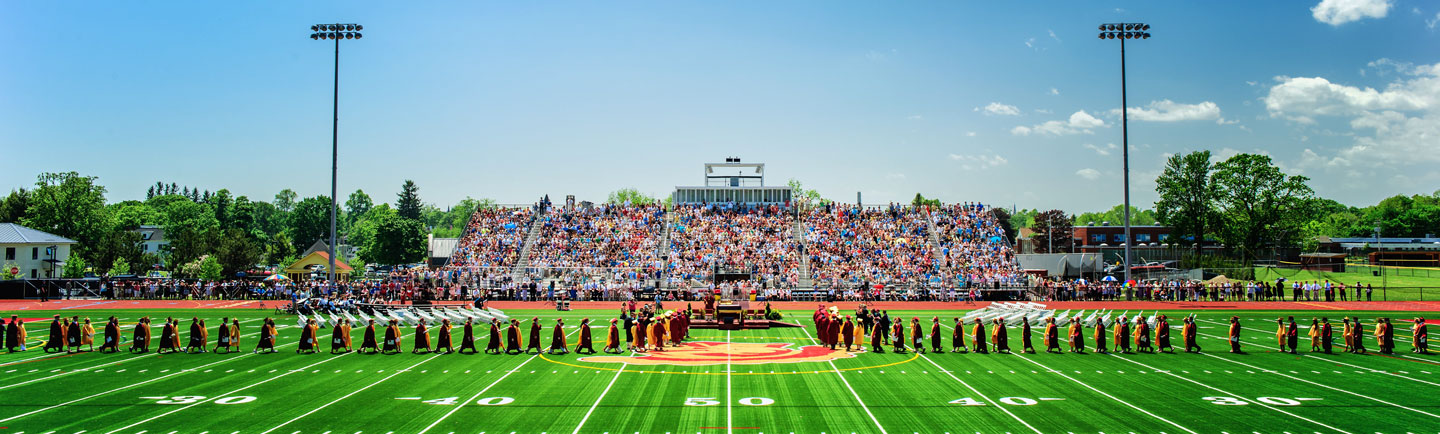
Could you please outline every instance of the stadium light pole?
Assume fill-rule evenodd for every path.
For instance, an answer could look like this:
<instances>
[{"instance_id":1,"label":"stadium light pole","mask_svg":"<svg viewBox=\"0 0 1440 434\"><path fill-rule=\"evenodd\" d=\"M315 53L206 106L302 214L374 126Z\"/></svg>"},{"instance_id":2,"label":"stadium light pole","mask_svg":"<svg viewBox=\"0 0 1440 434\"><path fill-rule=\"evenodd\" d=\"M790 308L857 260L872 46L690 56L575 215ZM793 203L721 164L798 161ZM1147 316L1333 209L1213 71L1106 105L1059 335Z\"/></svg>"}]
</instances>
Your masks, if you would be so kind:
<instances>
[{"instance_id":1,"label":"stadium light pole","mask_svg":"<svg viewBox=\"0 0 1440 434\"><path fill-rule=\"evenodd\" d=\"M1122 146L1124 197L1124 255L1125 279L1124 283L1128 284L1132 276L1131 251L1133 242L1131 231L1129 178L1130 174L1128 154L1128 113L1126 89L1125 55L1124 46L1126 39L1147 39L1151 36L1148 32L1151 26L1141 23L1111 23L1099 25L1099 39L1116 39L1120 41L1122 92Z\"/></svg>"},{"instance_id":2,"label":"stadium light pole","mask_svg":"<svg viewBox=\"0 0 1440 434\"><path fill-rule=\"evenodd\" d=\"M363 30L363 26L356 24L319 24L310 26L313 33L310 36L312 40L335 40L334 72L333 116L332 123L332 162L330 222L330 241L328 245L328 257L327 279L332 285L335 281L336 253L336 244L337 240L336 231L337 188L338 158L338 113L339 41L346 39L361 39L362 35L359 31Z\"/></svg>"}]
</instances>

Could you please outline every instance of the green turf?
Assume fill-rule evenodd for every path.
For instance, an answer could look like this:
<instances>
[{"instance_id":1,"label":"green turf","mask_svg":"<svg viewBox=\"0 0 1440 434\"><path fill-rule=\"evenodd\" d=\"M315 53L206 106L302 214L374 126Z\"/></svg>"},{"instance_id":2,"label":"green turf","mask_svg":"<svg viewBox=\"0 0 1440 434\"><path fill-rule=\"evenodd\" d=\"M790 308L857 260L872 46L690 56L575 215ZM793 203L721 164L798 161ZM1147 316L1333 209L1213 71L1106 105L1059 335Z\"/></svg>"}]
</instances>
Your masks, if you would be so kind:
<instances>
[{"instance_id":1,"label":"green turf","mask_svg":"<svg viewBox=\"0 0 1440 434\"><path fill-rule=\"evenodd\" d=\"M1440 419L1440 356L1411 355L1406 325L1397 327L1398 355L1311 355L1303 337L1299 356L1274 351L1273 318L1286 312L1228 312L1201 313L1203 354L1035 354L1015 355L863 353L834 361L725 366L623 365L579 361L579 356L404 355L294 355L298 328L282 327L278 354L102 355L45 356L38 350L0 356L0 431L8 433L173 433L416 433L664 433L1161 433L1376 433L1435 432ZM693 330L694 341L809 344L813 329L782 328L762 331ZM145 311L153 316L238 316L244 321L245 349L253 347L258 319L271 311ZM1246 319L1246 355L1231 355L1223 350L1224 319L1235 313ZM515 317L565 318L568 325L587 315L607 315L611 312L513 311ZM959 316L961 311L891 311L899 317ZM65 311L98 319L114 314L128 320L138 311ZM1409 318L1415 314L1347 312L1365 317ZM30 323L32 339L43 339L45 323ZM1327 314L1336 320L1343 312L1295 312L1302 318ZM276 317L280 325L294 324L292 317ZM36 311L21 316L44 317L51 313Z\"/></svg>"}]
</instances>

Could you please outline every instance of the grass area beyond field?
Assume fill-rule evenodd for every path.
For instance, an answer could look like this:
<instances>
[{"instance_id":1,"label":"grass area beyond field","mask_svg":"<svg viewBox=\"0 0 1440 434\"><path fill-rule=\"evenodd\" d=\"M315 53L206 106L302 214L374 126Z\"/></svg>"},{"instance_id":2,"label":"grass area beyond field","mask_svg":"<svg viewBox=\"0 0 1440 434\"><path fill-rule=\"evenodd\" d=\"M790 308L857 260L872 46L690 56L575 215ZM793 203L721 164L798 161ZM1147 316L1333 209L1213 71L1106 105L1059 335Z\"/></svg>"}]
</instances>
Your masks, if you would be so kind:
<instances>
[{"instance_id":1,"label":"grass area beyond field","mask_svg":"<svg viewBox=\"0 0 1440 434\"><path fill-rule=\"evenodd\" d=\"M1325 281L1345 284L1349 296L1353 301L1354 291L1353 286L1357 283L1374 286L1373 300L1440 300L1440 269L1413 268L1407 267L1385 267L1385 273L1382 277L1373 274L1379 267L1352 264L1347 266L1345 272L1329 272L1323 271L1265 267L1255 267L1255 279L1272 282L1281 276L1290 282Z\"/></svg>"},{"instance_id":2,"label":"grass area beyond field","mask_svg":"<svg viewBox=\"0 0 1440 434\"><path fill-rule=\"evenodd\" d=\"M644 355L409 355L411 329L406 328L405 355L297 355L295 317L275 316L281 326L277 354L251 354L260 319L274 312L240 310L56 311L87 316L99 323L112 314L131 325L139 315L182 317L182 345L192 316L203 315L213 324L223 315L242 319L242 354L95 354L43 354L35 343L30 351L0 356L0 432L15 433L395 433L737 433L1187 433L1377 433L1436 432L1440 414L1440 356L1410 354L1409 326L1398 322L1423 313L1226 311L1199 313L1202 354L1046 354L1039 335L1033 336L1040 354L908 353L834 353L816 347L808 312L786 312L787 319L810 327L742 331L694 330L686 348ZM1339 315L1396 318L1397 355L1378 355L1372 338L1366 355L1308 353L1309 341L1302 336L1299 355L1276 352L1275 317L1294 314L1306 326L1310 318L1328 314L1339 335ZM582 316L607 326L612 311L507 311L514 318L541 317L547 349L554 318L565 318L572 350ZM1232 315L1243 317L1245 354L1227 354L1224 322ZM949 324L964 311L895 311L890 314L904 319L942 317L945 350L950 350ZM44 339L48 321L28 322L32 342ZM1180 346L1178 317L1191 312L1162 312L1173 316L1175 344ZM1020 349L1020 330L1010 328L1012 347ZM24 311L23 317L47 318L51 311ZM603 345L605 328L594 328L598 351ZM328 342L329 329L321 329L322 341ZM1094 347L1090 330L1085 344Z\"/></svg>"}]
</instances>

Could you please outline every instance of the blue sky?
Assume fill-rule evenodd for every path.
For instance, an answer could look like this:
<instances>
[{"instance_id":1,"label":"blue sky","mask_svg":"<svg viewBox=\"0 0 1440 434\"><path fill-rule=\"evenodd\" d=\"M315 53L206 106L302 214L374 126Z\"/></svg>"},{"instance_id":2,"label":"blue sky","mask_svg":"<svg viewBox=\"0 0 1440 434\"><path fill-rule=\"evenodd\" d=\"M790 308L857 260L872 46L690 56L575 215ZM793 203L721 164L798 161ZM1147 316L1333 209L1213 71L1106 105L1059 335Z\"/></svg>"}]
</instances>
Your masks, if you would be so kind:
<instances>
[{"instance_id":1,"label":"blue sky","mask_svg":"<svg viewBox=\"0 0 1440 434\"><path fill-rule=\"evenodd\" d=\"M1388 195L1433 192L1440 184L1440 2L1412 0L1314 0L1304 1L1073 2L836 2L4 2L0 15L0 188L31 186L38 171L75 171L100 177L112 200L139 199L157 179L267 199L286 186L305 196L329 194L332 43L309 40L309 24L354 21L366 26L363 40L341 42L341 192L362 188L380 201L392 201L403 179L415 179L425 200L443 206L469 195L525 204L542 194L599 199L613 189L632 187L657 195L701 182L701 164L733 156L767 164L772 185L793 177L837 201L907 201L917 192L939 199L1085 211L1109 208L1120 201L1119 42L1095 38L1098 23L1126 21L1150 23L1154 38L1127 43L1133 199L1141 207L1154 203L1153 180L1168 155L1196 150L1267 153L1289 172L1306 174L1320 195L1365 206Z\"/></svg>"}]
</instances>

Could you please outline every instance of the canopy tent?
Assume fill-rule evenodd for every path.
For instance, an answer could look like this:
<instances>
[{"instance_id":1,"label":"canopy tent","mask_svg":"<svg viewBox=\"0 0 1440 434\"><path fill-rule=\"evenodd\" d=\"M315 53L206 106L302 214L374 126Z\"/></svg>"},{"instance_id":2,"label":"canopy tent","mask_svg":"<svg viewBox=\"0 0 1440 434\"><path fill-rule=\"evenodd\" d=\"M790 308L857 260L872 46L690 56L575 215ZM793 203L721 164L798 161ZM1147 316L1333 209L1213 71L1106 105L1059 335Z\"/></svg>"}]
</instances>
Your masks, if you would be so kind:
<instances>
[{"instance_id":1,"label":"canopy tent","mask_svg":"<svg viewBox=\"0 0 1440 434\"><path fill-rule=\"evenodd\" d=\"M318 267L322 269L329 266L329 257L328 252L322 251L314 251L302 258L284 268L283 273L293 280L301 280L308 279L312 271ZM348 280L349 274L353 268L341 261L336 260L335 264L337 277L338 280Z\"/></svg>"}]
</instances>

